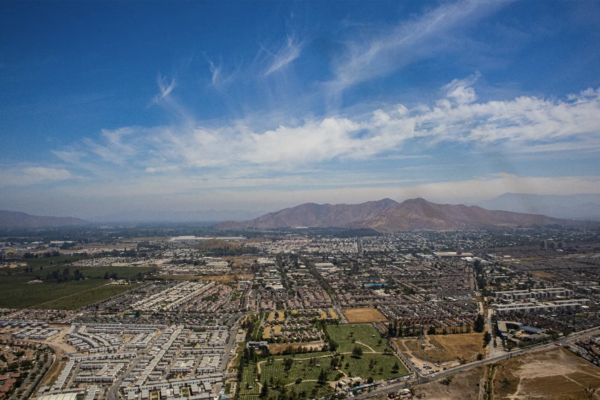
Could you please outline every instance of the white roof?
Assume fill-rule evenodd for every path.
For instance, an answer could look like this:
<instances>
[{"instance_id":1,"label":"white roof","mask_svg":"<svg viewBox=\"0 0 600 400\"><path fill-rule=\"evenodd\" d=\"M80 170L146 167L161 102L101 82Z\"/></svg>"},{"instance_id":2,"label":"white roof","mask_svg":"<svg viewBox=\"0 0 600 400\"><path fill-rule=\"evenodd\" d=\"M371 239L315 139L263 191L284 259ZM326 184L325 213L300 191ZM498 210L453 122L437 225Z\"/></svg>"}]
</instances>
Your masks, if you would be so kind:
<instances>
[{"instance_id":1,"label":"white roof","mask_svg":"<svg viewBox=\"0 0 600 400\"><path fill-rule=\"evenodd\" d=\"M35 400L76 400L77 396L77 393L67 393L69 394L64 394L46 395L39 397L35 398Z\"/></svg>"}]
</instances>

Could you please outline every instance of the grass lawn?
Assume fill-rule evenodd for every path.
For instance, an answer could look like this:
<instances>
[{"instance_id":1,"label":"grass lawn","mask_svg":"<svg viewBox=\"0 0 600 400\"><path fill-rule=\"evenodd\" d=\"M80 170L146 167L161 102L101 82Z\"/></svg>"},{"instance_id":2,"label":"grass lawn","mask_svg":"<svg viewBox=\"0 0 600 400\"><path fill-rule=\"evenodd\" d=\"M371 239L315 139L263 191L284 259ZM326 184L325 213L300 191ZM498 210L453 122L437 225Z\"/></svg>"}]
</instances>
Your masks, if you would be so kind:
<instances>
[{"instance_id":1,"label":"grass lawn","mask_svg":"<svg viewBox=\"0 0 600 400\"><path fill-rule=\"evenodd\" d=\"M316 366L309 365L309 360L298 360L294 362L290 370L285 370L283 362L276 360L273 364L263 363L261 365L261 382L270 382L270 378L277 379L281 379L283 384L287 384L295 382L297 378L302 378L304 381L309 380L317 380L321 371L324 370L327 372L328 380L331 381L335 380L339 372L330 369L331 357L325 358L316 358Z\"/></svg>"},{"instance_id":2,"label":"grass lawn","mask_svg":"<svg viewBox=\"0 0 600 400\"><path fill-rule=\"evenodd\" d=\"M342 370L349 376L356 377L360 377L364 379L371 377L376 381L389 379L402 376L407 375L408 371L402 362L394 355L384 355L364 353L359 359L351 357L347 355L344 360ZM392 374L392 370L395 364L397 364L399 368L398 372ZM349 367L345 368L346 363L348 363ZM373 361L373 365L371 368L371 359Z\"/></svg>"},{"instance_id":3,"label":"grass lawn","mask_svg":"<svg viewBox=\"0 0 600 400\"><path fill-rule=\"evenodd\" d=\"M367 345L363 347L363 351L368 352L372 351L366 347L366 346L370 347L376 352L383 352L386 348L390 349L385 340L380 335L378 331L370 324L345 324L341 325L328 325L326 329L328 334L339 346L337 350L342 353L346 353L351 352L357 344L356 342Z\"/></svg>"},{"instance_id":4,"label":"grass lawn","mask_svg":"<svg viewBox=\"0 0 600 400\"><path fill-rule=\"evenodd\" d=\"M238 392L240 396L253 395L258 395L260 391L257 382L255 382L257 375L257 369L256 365L251 363L250 365L244 368L242 376L242 380L239 384Z\"/></svg>"}]
</instances>

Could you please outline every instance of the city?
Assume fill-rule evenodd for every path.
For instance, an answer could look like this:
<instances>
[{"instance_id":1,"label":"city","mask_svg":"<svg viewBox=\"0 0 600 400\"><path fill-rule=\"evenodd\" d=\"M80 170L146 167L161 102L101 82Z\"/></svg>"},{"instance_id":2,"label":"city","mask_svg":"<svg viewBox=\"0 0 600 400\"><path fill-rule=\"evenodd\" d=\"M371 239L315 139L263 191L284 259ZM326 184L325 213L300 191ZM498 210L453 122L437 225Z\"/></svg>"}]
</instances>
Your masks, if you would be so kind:
<instances>
[{"instance_id":1,"label":"city","mask_svg":"<svg viewBox=\"0 0 600 400\"><path fill-rule=\"evenodd\" d=\"M558 344L600 366L600 312L600 227L578 228L547 227L472 231L399 233L352 237L319 231L265 231L249 239L237 233L231 236L172 236L135 238L129 228L89 229L87 238L80 229L46 229L18 237L3 237L0 242L2 283L0 333L4 345L0 366L3 396L13 400L26 393L33 399L75 398L142 399L237 399L343 397L375 396L382 393L409 398L419 392L419 385L458 373L466 367L549 346L558 351ZM30 305L16 307L19 286L38 292ZM65 240L50 240L59 235Z\"/></svg>"}]
</instances>

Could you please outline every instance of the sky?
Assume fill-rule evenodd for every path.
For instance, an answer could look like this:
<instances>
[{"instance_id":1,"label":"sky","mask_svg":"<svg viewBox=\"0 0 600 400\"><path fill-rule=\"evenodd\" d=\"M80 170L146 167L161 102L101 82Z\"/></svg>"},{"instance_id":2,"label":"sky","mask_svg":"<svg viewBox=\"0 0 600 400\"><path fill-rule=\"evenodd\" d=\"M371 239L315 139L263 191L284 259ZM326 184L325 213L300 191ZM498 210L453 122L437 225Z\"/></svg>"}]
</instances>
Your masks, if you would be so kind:
<instances>
[{"instance_id":1,"label":"sky","mask_svg":"<svg viewBox=\"0 0 600 400\"><path fill-rule=\"evenodd\" d=\"M559 194L600 193L600 2L596 1L412 1L262 1L0 2L0 209L43 215L72 216L92 219L117 213L210 210L246 210L258 214L304 203L352 203L389 198L399 201L420 196L438 203L473 203L507 193Z\"/></svg>"}]
</instances>

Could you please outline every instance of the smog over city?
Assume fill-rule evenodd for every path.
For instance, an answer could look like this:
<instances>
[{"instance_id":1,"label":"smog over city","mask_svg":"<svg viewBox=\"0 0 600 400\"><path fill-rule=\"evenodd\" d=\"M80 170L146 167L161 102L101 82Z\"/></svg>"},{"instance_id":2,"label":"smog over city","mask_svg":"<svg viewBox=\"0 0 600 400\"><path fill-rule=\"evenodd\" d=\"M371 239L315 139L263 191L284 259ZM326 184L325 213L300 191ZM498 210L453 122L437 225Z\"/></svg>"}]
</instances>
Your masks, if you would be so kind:
<instances>
[{"instance_id":1,"label":"smog over city","mask_svg":"<svg viewBox=\"0 0 600 400\"><path fill-rule=\"evenodd\" d=\"M234 400L455 399L600 399L600 23L600 2L593 0L256 1L4 1L0 2L0 298L0 400Z\"/></svg>"}]
</instances>

